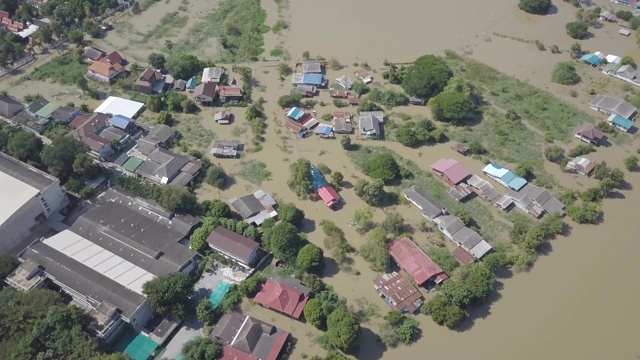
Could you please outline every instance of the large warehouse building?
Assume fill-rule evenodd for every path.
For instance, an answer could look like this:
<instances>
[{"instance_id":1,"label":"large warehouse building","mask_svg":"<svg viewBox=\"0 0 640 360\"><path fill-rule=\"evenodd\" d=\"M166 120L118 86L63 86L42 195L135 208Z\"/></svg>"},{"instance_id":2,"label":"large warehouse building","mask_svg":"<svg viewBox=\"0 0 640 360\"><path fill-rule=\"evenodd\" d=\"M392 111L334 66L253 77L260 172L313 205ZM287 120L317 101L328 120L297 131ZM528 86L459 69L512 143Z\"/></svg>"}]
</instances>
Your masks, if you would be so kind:
<instances>
[{"instance_id":1,"label":"large warehouse building","mask_svg":"<svg viewBox=\"0 0 640 360\"><path fill-rule=\"evenodd\" d=\"M0 235L0 253L6 252L16 254L24 248L34 227L46 221L51 215L67 206L69 202L67 196L62 190L58 179L31 166L0 152Z\"/></svg>"}]
</instances>

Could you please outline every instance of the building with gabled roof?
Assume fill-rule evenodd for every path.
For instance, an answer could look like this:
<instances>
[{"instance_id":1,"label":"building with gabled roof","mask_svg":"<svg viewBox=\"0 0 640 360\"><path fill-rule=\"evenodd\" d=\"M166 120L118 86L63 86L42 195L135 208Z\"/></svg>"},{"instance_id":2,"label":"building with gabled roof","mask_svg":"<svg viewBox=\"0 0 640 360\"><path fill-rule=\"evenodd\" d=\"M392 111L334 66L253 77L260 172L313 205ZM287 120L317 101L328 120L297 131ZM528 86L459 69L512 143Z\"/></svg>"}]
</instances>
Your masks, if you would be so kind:
<instances>
[{"instance_id":1,"label":"building with gabled roof","mask_svg":"<svg viewBox=\"0 0 640 360\"><path fill-rule=\"evenodd\" d=\"M409 274L419 287L430 281L436 284L439 284L448 278L448 275L434 262L411 240L407 238L399 238L392 241L388 246L390 254L399 266Z\"/></svg>"},{"instance_id":2,"label":"building with gabled roof","mask_svg":"<svg viewBox=\"0 0 640 360\"><path fill-rule=\"evenodd\" d=\"M408 281L400 274L394 271L392 273L380 275L373 280L373 285L379 296L383 298L396 310L405 313L414 313L424 304L424 297L416 287Z\"/></svg>"},{"instance_id":3,"label":"building with gabled roof","mask_svg":"<svg viewBox=\"0 0 640 360\"><path fill-rule=\"evenodd\" d=\"M299 319L306 304L309 299L310 290L306 291L301 291L280 283L268 279L261 287L259 291L254 298L255 302L265 307L284 314L296 319Z\"/></svg>"}]
</instances>

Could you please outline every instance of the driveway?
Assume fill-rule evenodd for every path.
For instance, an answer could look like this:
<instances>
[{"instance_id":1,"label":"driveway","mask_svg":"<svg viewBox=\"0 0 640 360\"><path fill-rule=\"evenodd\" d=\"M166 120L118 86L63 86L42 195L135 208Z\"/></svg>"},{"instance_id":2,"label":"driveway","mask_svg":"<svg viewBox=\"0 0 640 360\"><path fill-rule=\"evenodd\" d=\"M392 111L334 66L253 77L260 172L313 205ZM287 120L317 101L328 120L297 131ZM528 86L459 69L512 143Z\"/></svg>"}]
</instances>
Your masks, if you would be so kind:
<instances>
[{"instance_id":1,"label":"driveway","mask_svg":"<svg viewBox=\"0 0 640 360\"><path fill-rule=\"evenodd\" d=\"M191 310L184 321L182 326L166 346L164 353L161 356L168 359L180 359L180 355L183 344L195 337L204 336L203 330L204 324L198 321L195 311L197 304L203 299L208 299L212 292L223 278L222 273L216 270L215 275L211 270L207 270L203 274L202 278L196 283L194 293L192 297L192 303Z\"/></svg>"}]
</instances>

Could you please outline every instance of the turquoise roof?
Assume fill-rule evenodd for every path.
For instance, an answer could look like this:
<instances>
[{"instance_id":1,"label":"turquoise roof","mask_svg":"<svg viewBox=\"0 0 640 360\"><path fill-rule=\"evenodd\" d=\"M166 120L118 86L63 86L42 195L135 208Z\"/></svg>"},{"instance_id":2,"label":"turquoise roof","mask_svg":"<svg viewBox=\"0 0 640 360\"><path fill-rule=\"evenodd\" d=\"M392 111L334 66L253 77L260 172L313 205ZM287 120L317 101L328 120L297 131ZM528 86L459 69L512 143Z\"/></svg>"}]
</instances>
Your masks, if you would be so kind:
<instances>
[{"instance_id":1,"label":"turquoise roof","mask_svg":"<svg viewBox=\"0 0 640 360\"><path fill-rule=\"evenodd\" d=\"M612 123L625 129L628 130L632 128L634 124L634 122L618 115L617 115L612 119Z\"/></svg>"}]
</instances>

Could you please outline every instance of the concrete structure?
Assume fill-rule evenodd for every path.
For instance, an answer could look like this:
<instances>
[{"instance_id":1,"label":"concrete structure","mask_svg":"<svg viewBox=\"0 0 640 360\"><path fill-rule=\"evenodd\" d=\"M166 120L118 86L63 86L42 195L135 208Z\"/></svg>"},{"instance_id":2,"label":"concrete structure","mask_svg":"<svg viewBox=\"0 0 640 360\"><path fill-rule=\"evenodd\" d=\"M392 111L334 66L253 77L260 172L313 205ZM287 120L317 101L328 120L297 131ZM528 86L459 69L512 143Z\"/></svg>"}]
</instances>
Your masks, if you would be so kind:
<instances>
[{"instance_id":1,"label":"concrete structure","mask_svg":"<svg viewBox=\"0 0 640 360\"><path fill-rule=\"evenodd\" d=\"M414 313L424 304L424 298L417 288L408 281L400 274L395 271L389 274L384 274L377 277L373 280L373 285L379 296L385 299L395 310L407 313Z\"/></svg>"},{"instance_id":2,"label":"concrete structure","mask_svg":"<svg viewBox=\"0 0 640 360\"><path fill-rule=\"evenodd\" d=\"M35 226L46 221L53 214L63 209L70 203L61 187L58 179L14 158L0 152L0 199L2 199L2 206L0 206L0 253L9 253L16 254L26 247L25 241L30 241L29 236Z\"/></svg>"}]
</instances>

